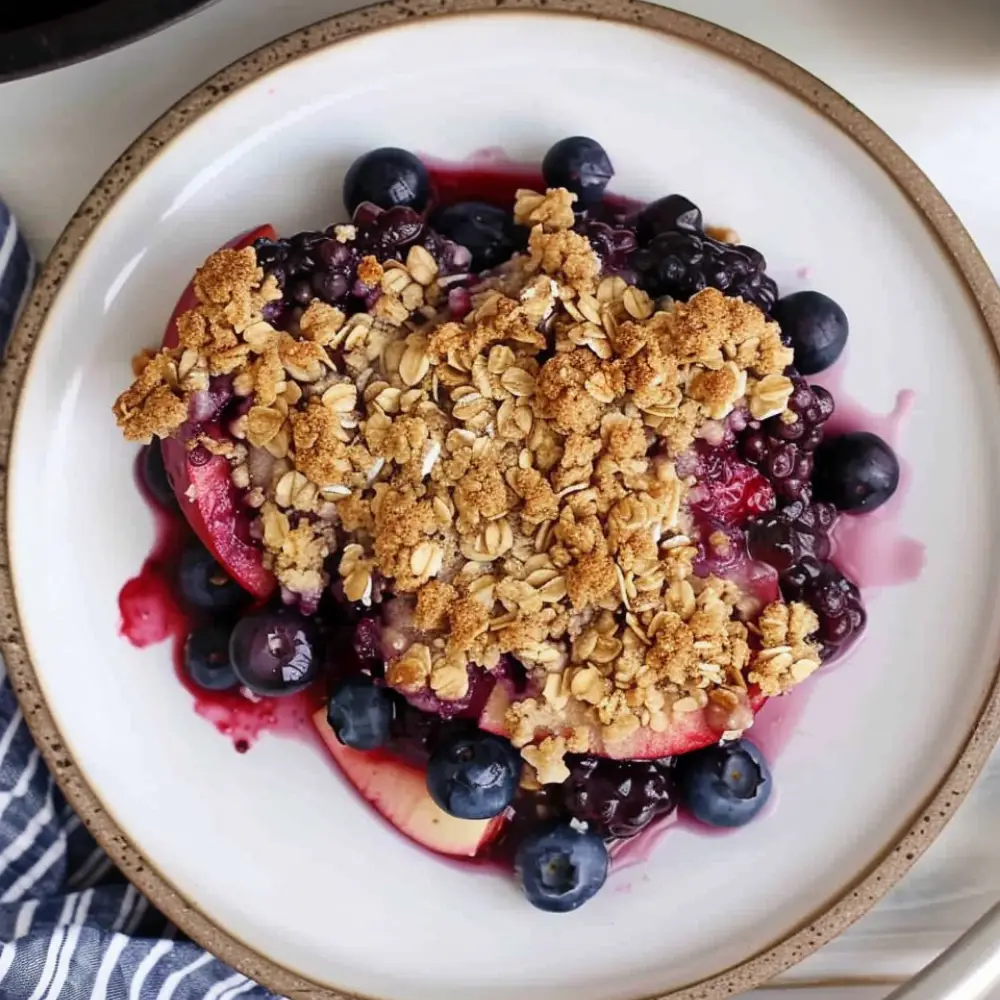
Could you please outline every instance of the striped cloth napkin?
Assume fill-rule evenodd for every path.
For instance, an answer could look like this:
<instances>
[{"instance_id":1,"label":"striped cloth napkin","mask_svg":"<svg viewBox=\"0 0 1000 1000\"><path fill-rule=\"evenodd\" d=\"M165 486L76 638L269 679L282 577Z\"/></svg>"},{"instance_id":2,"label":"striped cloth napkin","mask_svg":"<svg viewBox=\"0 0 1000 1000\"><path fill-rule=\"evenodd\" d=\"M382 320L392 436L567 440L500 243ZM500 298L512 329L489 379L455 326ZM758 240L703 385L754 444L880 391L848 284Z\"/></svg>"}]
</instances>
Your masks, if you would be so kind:
<instances>
[{"instance_id":1,"label":"striped cloth napkin","mask_svg":"<svg viewBox=\"0 0 1000 1000\"><path fill-rule=\"evenodd\" d=\"M236 1000L272 1000L273 995L217 960L181 934L117 870L63 798L42 761L0 663L0 999L5 1000ZM9 209L0 200L0 350L4 348L35 274L32 256Z\"/></svg>"}]
</instances>

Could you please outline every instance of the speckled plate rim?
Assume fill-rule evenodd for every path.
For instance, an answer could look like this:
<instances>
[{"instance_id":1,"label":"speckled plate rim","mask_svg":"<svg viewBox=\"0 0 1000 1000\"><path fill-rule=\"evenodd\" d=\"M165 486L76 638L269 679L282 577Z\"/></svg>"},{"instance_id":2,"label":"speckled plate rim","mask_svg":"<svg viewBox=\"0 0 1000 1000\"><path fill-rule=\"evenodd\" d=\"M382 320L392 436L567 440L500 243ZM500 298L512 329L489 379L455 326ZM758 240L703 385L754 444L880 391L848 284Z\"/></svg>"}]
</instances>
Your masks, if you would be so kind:
<instances>
[{"instance_id":1,"label":"speckled plate rim","mask_svg":"<svg viewBox=\"0 0 1000 1000\"><path fill-rule=\"evenodd\" d=\"M229 66L187 95L157 121L115 162L80 206L54 248L10 344L0 380L0 448L8 463L20 395L35 345L66 274L107 211L167 143L201 115L246 84L305 55L364 33L395 26L418 18L509 11L569 14L632 24L690 41L755 70L795 95L851 136L894 180L915 205L957 269L978 306L1000 363L1000 288L965 228L927 177L884 132L836 92L793 63L762 46L705 20L636 0L393 0L319 22L267 45ZM0 648L26 721L63 793L123 873L168 917L195 941L252 979L293 1000L346 1000L355 995L318 985L264 957L216 925L189 900L183 898L140 852L112 819L68 751L45 701L19 622L7 538L7 478L0 485ZM808 923L755 956L718 975L663 995L680 1000L715 1000L756 987L807 956L856 921L896 883L937 836L975 781L1000 734L1000 665L977 722L943 782L891 848L839 898L827 903Z\"/></svg>"}]
</instances>

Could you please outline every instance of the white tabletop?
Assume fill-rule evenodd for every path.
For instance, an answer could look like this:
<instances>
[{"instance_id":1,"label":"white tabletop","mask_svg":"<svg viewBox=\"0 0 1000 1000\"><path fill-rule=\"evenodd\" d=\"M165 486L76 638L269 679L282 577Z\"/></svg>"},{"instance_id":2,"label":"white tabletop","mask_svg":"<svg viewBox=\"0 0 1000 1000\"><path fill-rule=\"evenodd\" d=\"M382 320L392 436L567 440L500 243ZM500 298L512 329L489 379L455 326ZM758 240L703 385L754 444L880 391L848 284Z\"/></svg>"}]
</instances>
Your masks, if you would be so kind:
<instances>
[{"instance_id":1,"label":"white tabletop","mask_svg":"<svg viewBox=\"0 0 1000 1000\"><path fill-rule=\"evenodd\" d=\"M996 271L1000 263L1000 4L991 0L678 0L673 5L717 22L767 44L824 79L874 119L913 156L958 212ZM0 192L17 213L34 249L44 254L103 170L153 119L204 78L255 47L308 23L359 5L348 0L220 0L216 5L153 37L93 61L36 78L0 86ZM909 977L963 931L1000 895L1000 761L997 757L953 822L902 884L853 929L781 978L783 986L866 980L873 985L855 991L841 985L814 991L826 1000L850 997L872 1000L888 991L888 983ZM788 990L767 991L768 998L788 996Z\"/></svg>"}]
</instances>

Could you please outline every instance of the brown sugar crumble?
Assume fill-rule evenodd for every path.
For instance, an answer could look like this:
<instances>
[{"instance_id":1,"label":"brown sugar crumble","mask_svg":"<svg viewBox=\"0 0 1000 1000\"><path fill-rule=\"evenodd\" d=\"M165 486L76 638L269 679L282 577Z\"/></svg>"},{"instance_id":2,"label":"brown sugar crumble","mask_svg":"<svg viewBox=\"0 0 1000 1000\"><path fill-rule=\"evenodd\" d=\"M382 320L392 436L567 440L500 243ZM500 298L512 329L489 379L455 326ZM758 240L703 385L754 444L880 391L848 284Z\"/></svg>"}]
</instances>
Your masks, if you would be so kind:
<instances>
[{"instance_id":1,"label":"brown sugar crumble","mask_svg":"<svg viewBox=\"0 0 1000 1000\"><path fill-rule=\"evenodd\" d=\"M192 398L215 375L228 375L249 409L234 425L233 480L259 512L265 564L290 594L318 594L335 578L350 601L370 602L382 580L410 609L416 639L387 666L388 681L405 691L431 690L444 700L463 699L469 690L469 662L494 671L508 653L528 668L538 694L513 703L507 717L512 737L542 784L565 780L564 756L627 738L641 726L664 732L675 717L715 705L745 705L748 684L778 695L811 674L820 664L816 616L806 605L776 602L746 621L746 595L726 579L696 576L686 492L673 462L706 430L741 405L757 420L784 413L794 386L784 372L793 359L776 326L755 306L708 288L685 303L658 304L619 277L602 277L600 262L587 239L572 231L574 195L561 190L518 192L514 218L531 229L527 251L472 289L472 311L461 321L451 318L433 257L417 246L401 261L362 260L363 281L382 290L370 314L351 315L314 300L291 331L277 331L262 316L280 289L257 265L254 249L217 251L193 282L199 306L178 319L178 345L141 358L135 380L113 405L120 428L132 442L173 435L185 423ZM257 481L247 459L248 445L270 456L267 481Z\"/></svg>"}]
</instances>

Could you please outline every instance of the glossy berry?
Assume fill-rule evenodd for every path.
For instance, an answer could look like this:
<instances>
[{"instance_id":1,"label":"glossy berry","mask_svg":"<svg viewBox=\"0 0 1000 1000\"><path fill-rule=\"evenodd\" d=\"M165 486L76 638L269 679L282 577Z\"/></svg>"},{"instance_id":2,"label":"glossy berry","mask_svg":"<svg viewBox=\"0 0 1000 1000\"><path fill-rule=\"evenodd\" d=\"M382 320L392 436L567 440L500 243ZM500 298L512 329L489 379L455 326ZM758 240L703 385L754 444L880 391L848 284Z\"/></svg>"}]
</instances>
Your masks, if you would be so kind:
<instances>
[{"instance_id":1,"label":"glossy berry","mask_svg":"<svg viewBox=\"0 0 1000 1000\"><path fill-rule=\"evenodd\" d=\"M698 457L697 470L698 485L692 489L688 499L691 507L701 518L717 522L723 525L740 524L748 518L771 510L775 503L775 493L769 482L755 469L742 460L734 449L714 448L700 442L695 450Z\"/></svg>"},{"instance_id":2,"label":"glossy berry","mask_svg":"<svg viewBox=\"0 0 1000 1000\"><path fill-rule=\"evenodd\" d=\"M229 646L231 627L217 623L196 627L188 636L184 644L183 657L184 673L197 687L210 691L225 691L236 687L239 682L229 659Z\"/></svg>"},{"instance_id":3,"label":"glossy berry","mask_svg":"<svg viewBox=\"0 0 1000 1000\"><path fill-rule=\"evenodd\" d=\"M411 208L420 213L425 208L430 196L430 179L426 168L418 158L407 150L391 147L383 147L369 152L356 159L347 172L343 185L343 201L349 213L353 213L363 202L369 202L383 209L390 209L398 206Z\"/></svg>"},{"instance_id":4,"label":"glossy berry","mask_svg":"<svg viewBox=\"0 0 1000 1000\"><path fill-rule=\"evenodd\" d=\"M622 226L616 226L582 216L574 227L575 231L587 237L592 247L600 259L603 272L608 273L622 272L623 276L631 277L630 268L631 258L637 246L636 236L632 230Z\"/></svg>"},{"instance_id":5,"label":"glossy berry","mask_svg":"<svg viewBox=\"0 0 1000 1000\"><path fill-rule=\"evenodd\" d=\"M192 608L212 612L223 612L235 610L247 604L250 598L239 585L228 576L212 554L199 543L195 542L188 546L182 553L178 568L178 587L183 598Z\"/></svg>"},{"instance_id":6,"label":"glossy berry","mask_svg":"<svg viewBox=\"0 0 1000 1000\"><path fill-rule=\"evenodd\" d=\"M820 626L815 637L820 644L823 662L827 662L844 653L859 637L866 624L866 613L858 587L841 573L834 564L810 557L805 557L781 575L780 584L783 597L789 601L801 601L811 606L819 618Z\"/></svg>"},{"instance_id":7,"label":"glossy berry","mask_svg":"<svg viewBox=\"0 0 1000 1000\"><path fill-rule=\"evenodd\" d=\"M529 902L540 909L550 912L568 912L576 909L593 897L605 884L609 866L609 855L602 837L595 831L562 821L552 821L538 826L528 832L521 841L515 853L515 874Z\"/></svg>"},{"instance_id":8,"label":"glossy berry","mask_svg":"<svg viewBox=\"0 0 1000 1000\"><path fill-rule=\"evenodd\" d=\"M433 230L455 243L465 247L471 252L471 269L476 272L491 269L508 260L514 253L524 249L527 242L527 230L515 224L510 212L485 203L472 201L459 203L438 210L431 216L430 223Z\"/></svg>"},{"instance_id":9,"label":"glossy berry","mask_svg":"<svg viewBox=\"0 0 1000 1000\"><path fill-rule=\"evenodd\" d=\"M230 641L230 659L240 682L254 693L265 696L282 696L296 693L309 685L319 674L318 638L313 620L290 611L264 611L244 616L235 626Z\"/></svg>"},{"instance_id":10,"label":"glossy berry","mask_svg":"<svg viewBox=\"0 0 1000 1000\"><path fill-rule=\"evenodd\" d=\"M719 827L736 827L744 825L757 815L769 799L772 788L772 777L761 753L750 741L743 739L712 746L677 758L677 781L682 803L695 818L708 825Z\"/></svg>"},{"instance_id":11,"label":"glossy berry","mask_svg":"<svg viewBox=\"0 0 1000 1000\"><path fill-rule=\"evenodd\" d=\"M819 292L808 290L794 293L778 300L772 312L773 317L780 325L784 340L795 350L795 366L804 375L816 374L830 367L840 356L847 342L849 327L847 317L842 308L833 300Z\"/></svg>"},{"instance_id":12,"label":"glossy berry","mask_svg":"<svg viewBox=\"0 0 1000 1000\"><path fill-rule=\"evenodd\" d=\"M341 743L350 748L361 751L373 750L384 746L389 742L394 714L395 702L393 694L386 688L378 685L368 676L359 674L337 681L331 690L327 710L327 718L331 728Z\"/></svg>"},{"instance_id":13,"label":"glossy berry","mask_svg":"<svg viewBox=\"0 0 1000 1000\"><path fill-rule=\"evenodd\" d=\"M637 834L656 818L673 812L676 802L671 761L633 761L591 757L567 758L570 776L558 789L565 809L572 817L587 823L604 837L627 838Z\"/></svg>"},{"instance_id":14,"label":"glossy berry","mask_svg":"<svg viewBox=\"0 0 1000 1000\"><path fill-rule=\"evenodd\" d=\"M614 170L607 153L599 143L587 137L577 136L562 139L549 149L542 162L542 172L547 188L565 188L578 196L576 207L580 209L600 202L610 180L614 175Z\"/></svg>"},{"instance_id":15,"label":"glossy berry","mask_svg":"<svg viewBox=\"0 0 1000 1000\"><path fill-rule=\"evenodd\" d=\"M463 819L484 819L497 816L510 804L517 789L521 768L520 758L509 742L495 735L476 731L468 733L461 730L443 737L434 749L427 768L427 788L434 801L450 815Z\"/></svg>"},{"instance_id":16,"label":"glossy berry","mask_svg":"<svg viewBox=\"0 0 1000 1000\"><path fill-rule=\"evenodd\" d=\"M800 500L792 503L777 511L761 515L748 521L745 527L748 551L752 558L769 564L782 573L807 556L823 561L829 558L831 551L830 533L836 521L837 511L831 504L810 503Z\"/></svg>"},{"instance_id":17,"label":"glossy berry","mask_svg":"<svg viewBox=\"0 0 1000 1000\"><path fill-rule=\"evenodd\" d=\"M162 454L161 443L158 438L153 438L150 444L143 449L140 469L143 483L155 501L163 507L170 509L177 507L177 500L165 468Z\"/></svg>"},{"instance_id":18,"label":"glossy berry","mask_svg":"<svg viewBox=\"0 0 1000 1000\"><path fill-rule=\"evenodd\" d=\"M363 254L371 254L382 260L394 255L397 259L405 259L405 249L419 241L426 233L426 222L416 209L404 206L383 209L369 202L360 206L355 210L352 221L357 233L353 247Z\"/></svg>"},{"instance_id":19,"label":"glossy berry","mask_svg":"<svg viewBox=\"0 0 1000 1000\"><path fill-rule=\"evenodd\" d=\"M343 231L334 226L323 232L306 231L287 239L272 240L260 239L254 245L258 262L266 274L274 278L283 292L282 300L264 306L265 319L282 329L291 327L314 297L350 313L370 309L379 293L378 289L371 288L358 281L358 267L363 257L371 255L381 262L391 259L404 260L412 245L419 244L431 254L444 277L468 272L471 256L467 249L428 229L423 217L412 208L398 207L384 210L366 201L353 214L354 239L343 242Z\"/></svg>"},{"instance_id":20,"label":"glossy berry","mask_svg":"<svg viewBox=\"0 0 1000 1000\"><path fill-rule=\"evenodd\" d=\"M740 450L742 457L753 466L757 467L773 486L779 497L788 503L806 498L809 492L814 463L813 454L823 438L823 426L834 412L834 399L827 390L819 386L809 386L797 372L788 371L795 387L788 403L788 410L797 418L790 422L780 416L772 417L763 422L751 421L741 439Z\"/></svg>"},{"instance_id":21,"label":"glossy berry","mask_svg":"<svg viewBox=\"0 0 1000 1000\"><path fill-rule=\"evenodd\" d=\"M656 237L667 232L681 230L701 232L703 228L703 220L701 211L694 203L681 195L673 194L654 201L643 207L636 219L636 232L641 243L646 244Z\"/></svg>"},{"instance_id":22,"label":"glossy berry","mask_svg":"<svg viewBox=\"0 0 1000 1000\"><path fill-rule=\"evenodd\" d=\"M816 497L836 505L839 510L856 513L870 512L881 506L892 497L899 485L900 471L899 462L892 448L878 436L869 432L852 432L825 440L816 451L813 482Z\"/></svg>"},{"instance_id":23,"label":"glossy berry","mask_svg":"<svg viewBox=\"0 0 1000 1000\"><path fill-rule=\"evenodd\" d=\"M633 255L632 262L642 287L653 297L667 296L686 301L699 291L709 287L716 288L728 296L740 297L768 314L777 299L777 285L766 273L766 261L760 253L751 247L730 245L715 240L700 232L679 229L664 232L654 237Z\"/></svg>"}]
</instances>

